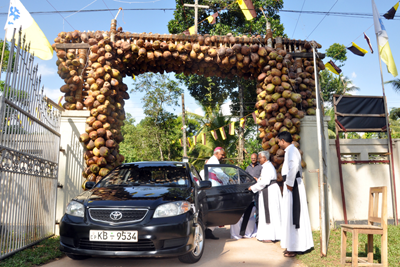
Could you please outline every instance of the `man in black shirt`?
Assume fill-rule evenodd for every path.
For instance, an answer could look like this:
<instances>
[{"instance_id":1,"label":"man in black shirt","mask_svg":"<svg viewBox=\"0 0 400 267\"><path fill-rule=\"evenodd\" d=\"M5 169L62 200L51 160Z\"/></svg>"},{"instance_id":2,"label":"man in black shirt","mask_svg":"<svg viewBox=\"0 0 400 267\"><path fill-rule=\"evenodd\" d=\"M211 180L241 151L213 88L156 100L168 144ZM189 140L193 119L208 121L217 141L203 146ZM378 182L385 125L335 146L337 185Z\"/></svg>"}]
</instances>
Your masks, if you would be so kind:
<instances>
[{"instance_id":1,"label":"man in black shirt","mask_svg":"<svg viewBox=\"0 0 400 267\"><path fill-rule=\"evenodd\" d=\"M246 168L246 172L247 172L251 175L257 180L260 176L261 175L262 165L258 163L258 157L257 153L253 153L251 156L251 164Z\"/></svg>"}]
</instances>

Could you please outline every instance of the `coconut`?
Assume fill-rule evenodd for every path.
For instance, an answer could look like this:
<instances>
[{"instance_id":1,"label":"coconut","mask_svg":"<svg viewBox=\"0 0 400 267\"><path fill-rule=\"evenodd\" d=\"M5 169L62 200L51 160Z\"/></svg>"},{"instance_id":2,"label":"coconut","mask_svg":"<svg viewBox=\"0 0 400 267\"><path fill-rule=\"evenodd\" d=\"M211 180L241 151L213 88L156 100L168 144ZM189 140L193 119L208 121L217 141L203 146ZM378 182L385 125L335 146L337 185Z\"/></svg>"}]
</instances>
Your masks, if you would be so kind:
<instances>
[{"instance_id":1,"label":"coconut","mask_svg":"<svg viewBox=\"0 0 400 267\"><path fill-rule=\"evenodd\" d=\"M85 142L89 141L89 135L86 133L82 133L80 136L80 142Z\"/></svg>"}]
</instances>

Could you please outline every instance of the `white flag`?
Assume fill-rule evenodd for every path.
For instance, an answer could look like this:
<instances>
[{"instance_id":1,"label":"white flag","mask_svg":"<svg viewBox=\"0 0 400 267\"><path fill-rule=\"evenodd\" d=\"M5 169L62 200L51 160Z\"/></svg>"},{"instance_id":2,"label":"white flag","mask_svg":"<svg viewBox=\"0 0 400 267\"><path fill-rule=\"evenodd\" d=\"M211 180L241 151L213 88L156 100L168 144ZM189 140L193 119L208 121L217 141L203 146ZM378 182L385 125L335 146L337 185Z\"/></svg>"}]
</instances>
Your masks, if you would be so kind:
<instances>
[{"instance_id":1,"label":"white flag","mask_svg":"<svg viewBox=\"0 0 400 267\"><path fill-rule=\"evenodd\" d=\"M382 60L387 66L387 69L389 73L391 73L395 78L398 74L397 69L392 55L388 40L388 36L379 13L375 4L374 0L372 0L373 19L374 19L375 32L377 36L378 42L378 50Z\"/></svg>"},{"instance_id":2,"label":"white flag","mask_svg":"<svg viewBox=\"0 0 400 267\"><path fill-rule=\"evenodd\" d=\"M30 48L28 52L44 60L50 60L53 56L53 50L49 42L44 34L32 17L19 0L10 0L10 6L8 12L8 17L4 29L7 31L6 40L11 41L13 36L14 30L16 28L15 39L18 40L19 32L20 27L22 27L22 34L21 38L26 35L26 43L29 44L30 42Z\"/></svg>"}]
</instances>

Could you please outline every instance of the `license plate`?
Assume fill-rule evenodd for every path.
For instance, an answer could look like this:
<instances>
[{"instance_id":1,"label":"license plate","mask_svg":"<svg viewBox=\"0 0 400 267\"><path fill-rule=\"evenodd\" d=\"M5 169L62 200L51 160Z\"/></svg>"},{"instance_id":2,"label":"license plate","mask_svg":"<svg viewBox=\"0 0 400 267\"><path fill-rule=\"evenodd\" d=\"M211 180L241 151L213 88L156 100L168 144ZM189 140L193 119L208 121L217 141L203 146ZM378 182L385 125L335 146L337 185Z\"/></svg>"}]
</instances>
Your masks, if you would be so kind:
<instances>
[{"instance_id":1,"label":"license plate","mask_svg":"<svg viewBox=\"0 0 400 267\"><path fill-rule=\"evenodd\" d=\"M90 241L111 242L138 242L138 231L110 231L94 230L90 230Z\"/></svg>"}]
</instances>

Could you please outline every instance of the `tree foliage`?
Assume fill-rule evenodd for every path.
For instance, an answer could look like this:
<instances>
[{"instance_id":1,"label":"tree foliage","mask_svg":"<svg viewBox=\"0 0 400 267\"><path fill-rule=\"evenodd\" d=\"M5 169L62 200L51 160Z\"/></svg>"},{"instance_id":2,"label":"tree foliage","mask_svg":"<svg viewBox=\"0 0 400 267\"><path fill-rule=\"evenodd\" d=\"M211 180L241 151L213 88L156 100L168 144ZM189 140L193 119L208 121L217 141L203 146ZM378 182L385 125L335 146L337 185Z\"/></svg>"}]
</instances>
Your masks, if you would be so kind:
<instances>
[{"instance_id":1,"label":"tree foliage","mask_svg":"<svg viewBox=\"0 0 400 267\"><path fill-rule=\"evenodd\" d=\"M335 61L340 61L338 62L344 63L347 59L347 55L346 57L347 51L346 47L342 44L334 43L326 50L326 56L331 58ZM341 65L342 66L345 64Z\"/></svg>"},{"instance_id":2,"label":"tree foliage","mask_svg":"<svg viewBox=\"0 0 400 267\"><path fill-rule=\"evenodd\" d=\"M333 104L333 95L336 94L341 95L350 93L359 90L359 88L355 86L350 79L342 74L338 75L334 74L328 70L324 70L320 72L320 81L322 94L324 102L328 103L331 107Z\"/></svg>"},{"instance_id":3,"label":"tree foliage","mask_svg":"<svg viewBox=\"0 0 400 267\"><path fill-rule=\"evenodd\" d=\"M400 93L400 79L393 79L395 80L391 80L384 83L391 84L394 90L398 93Z\"/></svg>"},{"instance_id":4,"label":"tree foliage","mask_svg":"<svg viewBox=\"0 0 400 267\"><path fill-rule=\"evenodd\" d=\"M176 130L174 127L174 122L176 125L176 115L166 110L167 107L174 107L178 105L181 94L183 91L177 82L170 79L167 75L150 73L139 75L132 86L134 86L131 92L144 92L146 93L142 99L144 109L144 113L148 116L140 122L141 129L147 137L147 139L138 145L144 149L151 147L156 147L158 152L158 158L153 157L151 160L171 160L174 156L174 152L176 148L172 141L176 139ZM142 155L141 160L147 159L147 155ZM154 152L150 154L154 156Z\"/></svg>"},{"instance_id":5,"label":"tree foliage","mask_svg":"<svg viewBox=\"0 0 400 267\"><path fill-rule=\"evenodd\" d=\"M243 35L266 35L266 21L260 9L262 7L268 17L275 36L285 36L283 26L280 22L279 9L283 8L283 0L252 0L257 16L257 17L250 21L246 20L241 10L236 1L200 0L198 4L211 6L208 10L200 9L198 17L200 22L216 12L222 10L219 14L216 24L210 24L206 21L198 24L198 34L225 35L231 32L234 36ZM207 77L196 75L191 75L187 76L180 74L175 77L180 80L186 85L191 95L204 106L213 109L229 98L235 103L239 102L237 90L239 81L242 84L244 93L244 102L253 102L256 98L256 82L242 79L233 80L216 77ZM186 3L194 2L190 0L176 0L176 10L174 13L174 18L168 24L169 32L175 34L181 33L190 27L194 25L194 9L182 6Z\"/></svg>"},{"instance_id":6,"label":"tree foliage","mask_svg":"<svg viewBox=\"0 0 400 267\"><path fill-rule=\"evenodd\" d=\"M5 48L4 53L3 60L0 71L2 72L6 71L8 63L9 57L9 52L10 54L9 47L9 46L7 42L5 44ZM4 40L0 39L0 58L1 58L3 50Z\"/></svg>"}]
</instances>

